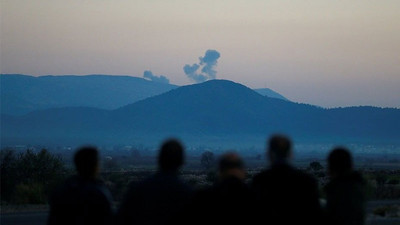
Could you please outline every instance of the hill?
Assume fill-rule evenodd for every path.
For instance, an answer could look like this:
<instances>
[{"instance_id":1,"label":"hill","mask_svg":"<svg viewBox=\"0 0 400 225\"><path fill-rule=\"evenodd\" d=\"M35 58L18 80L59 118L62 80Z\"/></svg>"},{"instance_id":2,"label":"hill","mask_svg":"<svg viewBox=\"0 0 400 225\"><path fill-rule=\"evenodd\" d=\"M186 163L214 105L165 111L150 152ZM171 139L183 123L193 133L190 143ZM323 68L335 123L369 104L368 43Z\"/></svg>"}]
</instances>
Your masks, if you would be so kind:
<instances>
[{"instance_id":1,"label":"hill","mask_svg":"<svg viewBox=\"0 0 400 225\"><path fill-rule=\"evenodd\" d=\"M1 131L1 138L3 143L17 143L35 141L52 141L57 140L70 143L157 143L163 138L174 136L180 137L189 143L202 143L207 144L213 142L228 144L237 143L249 143L255 138L263 138L272 133L278 132L288 134L296 139L334 141L339 140L368 142L369 141L391 141L400 139L400 109L368 107L357 107L330 109L326 109L311 105L301 104L263 96L252 90L240 84L224 80L212 80L200 84L190 85L177 88L160 95L154 96L114 110L102 110L90 108L62 108L38 111L22 116L2 116Z\"/></svg>"},{"instance_id":2,"label":"hill","mask_svg":"<svg viewBox=\"0 0 400 225\"><path fill-rule=\"evenodd\" d=\"M265 96L272 98L277 98L283 100L290 101L287 98L277 92L274 91L268 88L260 88L258 89L253 89L253 90L262 95Z\"/></svg>"},{"instance_id":3,"label":"hill","mask_svg":"<svg viewBox=\"0 0 400 225\"><path fill-rule=\"evenodd\" d=\"M33 111L58 107L94 107L104 109L113 109L156 95L157 95L178 87L174 85L154 82L136 77L125 76L103 75L71 76L67 75L63 76L44 76L36 77L24 75L0 75L0 80L1 88L0 92L1 96L1 113L12 115L21 115Z\"/></svg>"},{"instance_id":4,"label":"hill","mask_svg":"<svg viewBox=\"0 0 400 225\"><path fill-rule=\"evenodd\" d=\"M35 77L26 75L10 74L1 74L0 79L1 113L12 115L21 115L38 110L60 107L92 107L111 110L127 105L146 98L161 94L178 87L174 85L149 81L138 77L107 75L93 75L79 76L73 75L51 76L45 76ZM268 88L256 89L257 92L265 96L287 100L286 98Z\"/></svg>"},{"instance_id":5,"label":"hill","mask_svg":"<svg viewBox=\"0 0 400 225\"><path fill-rule=\"evenodd\" d=\"M279 124L289 124L293 122L299 123L309 117L308 113L312 114L319 113L324 110L317 107L313 106L288 102L273 98L267 98L240 84L225 80L212 80L204 83L192 85L184 86L161 95L120 108L112 113L121 120L125 124L129 124L136 129L157 132L171 131L178 132L187 132L199 134L211 134L262 133L273 130L272 127L279 127ZM136 119L140 119L139 118L147 123L137 123Z\"/></svg>"}]
</instances>

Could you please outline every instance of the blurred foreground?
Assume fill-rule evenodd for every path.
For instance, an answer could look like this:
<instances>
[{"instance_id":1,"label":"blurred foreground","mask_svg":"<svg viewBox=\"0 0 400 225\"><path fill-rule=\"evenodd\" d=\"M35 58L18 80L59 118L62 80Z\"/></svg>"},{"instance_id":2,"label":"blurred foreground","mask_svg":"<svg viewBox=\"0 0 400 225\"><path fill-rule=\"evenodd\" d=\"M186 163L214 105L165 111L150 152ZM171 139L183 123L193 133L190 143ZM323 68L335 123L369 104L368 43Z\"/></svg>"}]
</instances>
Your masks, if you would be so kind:
<instances>
[{"instance_id":1,"label":"blurred foreground","mask_svg":"<svg viewBox=\"0 0 400 225\"><path fill-rule=\"evenodd\" d=\"M61 156L53 154L45 150L37 151L29 151L17 152L8 150L1 152L1 224L45 224L48 214L48 197L54 187L60 185L68 177L74 173L71 162ZM380 163L376 161L372 164L357 165L357 169L367 181L367 194L369 200L367 210L367 224L400 224L400 171L397 164L386 161ZM115 200L113 204L117 209L130 182L139 182L156 172L156 157L136 155L133 160L120 157L103 156L101 164L102 170L100 177L111 192ZM209 187L214 183L217 178L215 163L217 155L206 150L204 153L198 156L189 156L185 167L181 170L180 175L182 179L196 190ZM322 190L329 180L324 161L315 159L304 159L294 161L294 166L317 179L321 191L321 198L325 197ZM246 183L249 183L254 176L265 168L265 161L261 155L245 157L246 167Z\"/></svg>"}]
</instances>

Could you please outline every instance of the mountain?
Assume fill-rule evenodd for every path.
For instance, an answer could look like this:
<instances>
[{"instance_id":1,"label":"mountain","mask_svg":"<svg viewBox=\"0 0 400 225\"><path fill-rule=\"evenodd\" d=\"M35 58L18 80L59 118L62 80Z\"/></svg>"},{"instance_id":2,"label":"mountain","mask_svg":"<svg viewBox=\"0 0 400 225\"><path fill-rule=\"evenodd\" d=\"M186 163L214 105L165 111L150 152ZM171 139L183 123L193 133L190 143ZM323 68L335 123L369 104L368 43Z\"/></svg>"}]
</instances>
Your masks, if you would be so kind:
<instances>
[{"instance_id":1,"label":"mountain","mask_svg":"<svg viewBox=\"0 0 400 225\"><path fill-rule=\"evenodd\" d=\"M103 75L71 76L73 75L57 76L44 76L36 77L24 75L6 75L0 75L1 113L12 115L20 115L37 110L59 107L94 107L104 109L113 109L156 95L157 95L178 87L174 85L154 82L136 77L125 76Z\"/></svg>"},{"instance_id":2,"label":"mountain","mask_svg":"<svg viewBox=\"0 0 400 225\"><path fill-rule=\"evenodd\" d=\"M400 140L400 110L389 108L365 107L356 107L329 109L266 97L240 84L224 80L213 80L203 83L180 87L159 95L152 97L112 110L105 110L83 107L73 107L52 109L37 111L21 116L2 115L1 122L1 143L46 143L50 142L63 143L114 143L158 143L161 139L172 136L176 136L184 139L186 143L201 143L205 144L216 143L232 144L241 143L251 143L256 138L264 138L268 135L276 132L288 134L298 140L339 140L369 142L377 141L390 142Z\"/></svg>"},{"instance_id":3,"label":"mountain","mask_svg":"<svg viewBox=\"0 0 400 225\"><path fill-rule=\"evenodd\" d=\"M1 74L0 79L1 113L12 115L21 115L38 110L60 107L92 107L111 110L124 106L149 97L164 93L178 87L175 85L153 82L141 78L128 76L102 75L94 75L78 76L74 75L52 76L45 76L35 77L26 75L10 74ZM262 95L275 98L288 100L278 93L266 88L255 90Z\"/></svg>"},{"instance_id":4,"label":"mountain","mask_svg":"<svg viewBox=\"0 0 400 225\"><path fill-rule=\"evenodd\" d=\"M219 134L254 133L262 133L281 123L290 123L295 122L299 124L308 119L310 114L317 114L324 110L314 106L288 102L273 98L267 98L240 84L225 80L213 80L200 84L190 85L181 87L161 95L131 104L116 110L112 112L117 118L121 118L122 123L130 125L142 131L146 130L154 132L158 131L162 132L170 130L180 132L187 132L199 134L206 134L210 133ZM137 120L148 121L145 123L137 123Z\"/></svg>"},{"instance_id":5,"label":"mountain","mask_svg":"<svg viewBox=\"0 0 400 225\"><path fill-rule=\"evenodd\" d=\"M262 95L265 96L272 98L277 98L283 100L290 101L287 98L277 92L274 91L268 88L260 88L258 89L253 89L253 90Z\"/></svg>"},{"instance_id":6,"label":"mountain","mask_svg":"<svg viewBox=\"0 0 400 225\"><path fill-rule=\"evenodd\" d=\"M347 138L355 140L381 139L394 139L400 137L400 109L369 107L354 107L331 109L326 109L311 105L296 103L274 98L265 97L240 84L225 80L213 80L201 84L191 85L178 88L161 95L123 107L112 112L116 118L120 118L120 127L124 124L131 128L125 131L132 133L138 130L146 133L157 133L188 134L202 136L214 136L219 137L241 135L259 135L264 136L269 133L280 132L304 139L318 139Z\"/></svg>"}]
</instances>

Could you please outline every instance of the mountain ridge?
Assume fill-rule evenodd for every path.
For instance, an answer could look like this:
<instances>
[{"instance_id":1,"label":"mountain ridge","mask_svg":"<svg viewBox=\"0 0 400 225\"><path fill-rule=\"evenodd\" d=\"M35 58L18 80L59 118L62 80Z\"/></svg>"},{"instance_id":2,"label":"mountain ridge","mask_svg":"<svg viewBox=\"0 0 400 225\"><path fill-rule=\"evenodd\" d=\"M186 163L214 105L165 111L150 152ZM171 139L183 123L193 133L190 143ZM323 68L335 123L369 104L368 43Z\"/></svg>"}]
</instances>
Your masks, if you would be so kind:
<instances>
[{"instance_id":1,"label":"mountain ridge","mask_svg":"<svg viewBox=\"0 0 400 225\"><path fill-rule=\"evenodd\" d=\"M285 133L295 138L315 140L322 139L327 140L340 139L372 141L377 140L387 141L400 140L400 110L395 108L357 107L329 109L262 96L244 85L230 81L222 80L213 80L198 84L183 86L149 98L112 110L104 110L86 107L74 107L50 109L34 112L21 116L10 117L2 114L1 133L2 143L14 143L17 139L21 142L59 140L63 142L80 142L77 140L88 140L98 143L106 142L127 143L138 140L145 142L151 142L164 138L174 136L197 141L223 140L227 143L240 140L247 143L247 138L266 136L272 133Z\"/></svg>"},{"instance_id":2,"label":"mountain ridge","mask_svg":"<svg viewBox=\"0 0 400 225\"><path fill-rule=\"evenodd\" d=\"M269 88L256 88L258 89L253 89L253 90L262 95L265 96L269 97L276 98L288 101L290 100L288 99L279 93Z\"/></svg>"},{"instance_id":3,"label":"mountain ridge","mask_svg":"<svg viewBox=\"0 0 400 225\"><path fill-rule=\"evenodd\" d=\"M153 96L161 94L178 87L177 85L153 82L143 78L126 75L105 75L101 74L79 75L54 75L34 76L18 74L0 74L0 83L2 87L0 90L1 98L1 113L12 115L22 115L33 111L38 110L60 107L73 107L78 106L89 107L93 107L112 110L147 98ZM274 97L286 99L278 93L271 91L267 92Z\"/></svg>"},{"instance_id":4,"label":"mountain ridge","mask_svg":"<svg viewBox=\"0 0 400 225\"><path fill-rule=\"evenodd\" d=\"M0 81L2 87L0 91L1 95L1 114L20 115L37 110L59 107L84 106L106 109L112 109L168 91L177 87L176 85L153 82L142 78L129 76L90 75L75 75L55 76L49 75L36 77L25 75L7 75L1 74Z\"/></svg>"}]
</instances>

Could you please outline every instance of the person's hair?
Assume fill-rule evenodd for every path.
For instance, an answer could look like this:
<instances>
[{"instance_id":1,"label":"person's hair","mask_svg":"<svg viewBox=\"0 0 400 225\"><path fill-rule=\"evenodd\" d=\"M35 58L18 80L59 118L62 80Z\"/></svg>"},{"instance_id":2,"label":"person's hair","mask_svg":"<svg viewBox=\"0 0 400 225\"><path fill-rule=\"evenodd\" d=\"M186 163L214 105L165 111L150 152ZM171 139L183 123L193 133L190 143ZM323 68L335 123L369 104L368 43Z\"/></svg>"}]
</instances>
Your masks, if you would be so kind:
<instances>
[{"instance_id":1,"label":"person's hair","mask_svg":"<svg viewBox=\"0 0 400 225\"><path fill-rule=\"evenodd\" d=\"M278 134L279 135L273 135L269 140L269 145L268 151L274 155L277 159L287 159L289 156L291 151L292 145L292 144L289 138L286 136Z\"/></svg>"},{"instance_id":2,"label":"person's hair","mask_svg":"<svg viewBox=\"0 0 400 225\"><path fill-rule=\"evenodd\" d=\"M349 172L353 169L353 162L352 157L348 149L343 147L335 147L331 152L328 157L328 165L329 171L339 175Z\"/></svg>"},{"instance_id":3,"label":"person's hair","mask_svg":"<svg viewBox=\"0 0 400 225\"><path fill-rule=\"evenodd\" d=\"M184 159L184 150L182 145L178 140L174 139L168 139L162 144L159 155L158 162L160 170L165 171L173 171L177 170L183 165Z\"/></svg>"},{"instance_id":4,"label":"person's hair","mask_svg":"<svg viewBox=\"0 0 400 225\"><path fill-rule=\"evenodd\" d=\"M219 171L222 172L222 173L231 169L242 169L244 168L244 164L241 158L235 153L227 153L223 155L222 155L219 160Z\"/></svg>"},{"instance_id":5,"label":"person's hair","mask_svg":"<svg viewBox=\"0 0 400 225\"><path fill-rule=\"evenodd\" d=\"M74 156L74 161L76 169L78 173L79 174L84 177L93 177L96 173L99 161L98 152L96 148L91 146L85 146L78 149Z\"/></svg>"}]
</instances>

